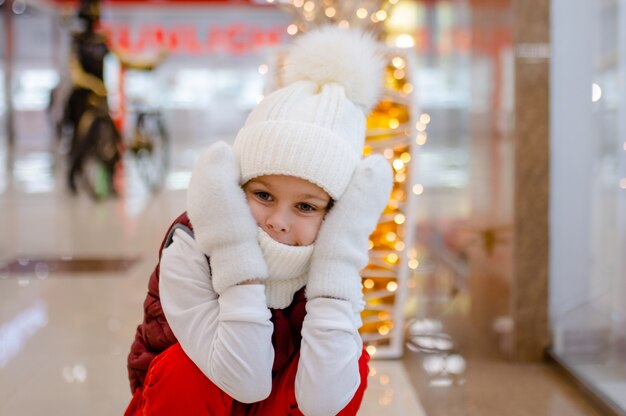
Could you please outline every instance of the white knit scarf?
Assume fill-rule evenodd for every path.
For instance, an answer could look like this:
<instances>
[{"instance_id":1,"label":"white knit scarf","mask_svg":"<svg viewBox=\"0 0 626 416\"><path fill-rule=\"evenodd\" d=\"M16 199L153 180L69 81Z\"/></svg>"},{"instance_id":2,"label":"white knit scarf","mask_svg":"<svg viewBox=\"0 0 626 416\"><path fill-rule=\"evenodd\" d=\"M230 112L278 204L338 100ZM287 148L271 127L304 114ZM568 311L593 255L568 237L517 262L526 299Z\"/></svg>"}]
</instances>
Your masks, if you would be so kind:
<instances>
[{"instance_id":1,"label":"white knit scarf","mask_svg":"<svg viewBox=\"0 0 626 416\"><path fill-rule=\"evenodd\" d=\"M266 299L268 307L276 309L283 309L290 305L296 292L307 284L308 276L308 271L311 257L314 248L314 244L306 246L292 246L280 243L271 238L266 232L259 228L258 239L262 252L267 264L269 273L269 278L264 281L265 287Z\"/></svg>"}]
</instances>

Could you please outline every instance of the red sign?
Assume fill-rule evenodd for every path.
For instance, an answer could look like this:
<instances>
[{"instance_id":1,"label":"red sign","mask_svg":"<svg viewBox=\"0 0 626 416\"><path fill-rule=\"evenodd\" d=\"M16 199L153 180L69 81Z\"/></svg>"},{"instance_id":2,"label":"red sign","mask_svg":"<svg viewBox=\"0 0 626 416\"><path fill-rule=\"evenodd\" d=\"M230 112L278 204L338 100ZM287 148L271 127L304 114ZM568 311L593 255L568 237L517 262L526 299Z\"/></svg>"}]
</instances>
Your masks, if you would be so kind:
<instances>
[{"instance_id":1,"label":"red sign","mask_svg":"<svg viewBox=\"0 0 626 416\"><path fill-rule=\"evenodd\" d=\"M171 53L179 53L189 55L221 54L238 55L256 53L269 46L280 44L288 35L284 26L266 27L259 27L243 23L236 23L225 26L213 26L202 29L195 26L185 25L180 25L168 27L158 24L146 24L135 27L125 23L102 22L102 30L107 36L109 42L113 49L120 50L133 54L149 51L166 49Z\"/></svg>"}]
</instances>

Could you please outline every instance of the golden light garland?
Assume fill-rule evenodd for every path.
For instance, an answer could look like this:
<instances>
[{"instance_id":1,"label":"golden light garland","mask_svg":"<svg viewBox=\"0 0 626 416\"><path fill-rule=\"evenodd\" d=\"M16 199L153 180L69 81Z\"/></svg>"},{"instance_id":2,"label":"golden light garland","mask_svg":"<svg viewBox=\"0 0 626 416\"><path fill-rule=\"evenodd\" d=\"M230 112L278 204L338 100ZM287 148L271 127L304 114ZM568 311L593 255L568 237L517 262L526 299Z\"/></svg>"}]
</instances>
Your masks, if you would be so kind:
<instances>
[{"instance_id":1,"label":"golden light garland","mask_svg":"<svg viewBox=\"0 0 626 416\"><path fill-rule=\"evenodd\" d=\"M344 27L358 27L378 34L383 28L378 24L384 22L388 17L390 9L398 0L364 0L358 1L324 0L265 0L269 3L277 5L292 13L294 19L286 31L291 35L295 35L306 32L313 28L329 24Z\"/></svg>"},{"instance_id":2,"label":"golden light garland","mask_svg":"<svg viewBox=\"0 0 626 416\"><path fill-rule=\"evenodd\" d=\"M416 191L414 181L416 165L417 129L418 119L412 97L414 89L410 79L412 65L408 55L400 49L388 49L386 55L388 63L384 76L384 92L382 98L367 119L367 137L363 155L381 153L389 162L394 172L394 184L391 197L376 229L370 237L370 261L367 267L361 272L366 303L365 309L362 314L363 326L360 331L370 354L379 358L394 358L402 355L404 328L403 305L407 290L408 273L419 266L416 250L412 250ZM425 124L431 121L424 118Z\"/></svg>"},{"instance_id":3,"label":"golden light garland","mask_svg":"<svg viewBox=\"0 0 626 416\"><path fill-rule=\"evenodd\" d=\"M427 142L426 128L431 118L426 114L418 115L413 99L414 85L411 81L413 65L409 49L389 48L384 52L387 63L382 82L384 86L382 98L367 118L367 137L363 152L365 156L375 153L382 154L392 166L394 175L394 184L391 196L377 227L370 237L369 252L369 264L361 272L366 305L362 315L363 325L360 331L369 353L375 358L396 358L402 355L404 347L404 321L403 310L407 289L413 280L408 279L409 272L419 266L417 251L413 246L415 198L424 192L423 185L415 183L417 148ZM298 35L323 24L335 24L340 26L364 28L383 38L383 23L398 0L348 2L325 0L275 0L271 2L287 8L294 14L294 20L286 30L291 35ZM282 64L285 58L279 50L274 57L273 70L266 86L269 91L282 86ZM263 65L263 73L268 73L267 68Z\"/></svg>"}]
</instances>

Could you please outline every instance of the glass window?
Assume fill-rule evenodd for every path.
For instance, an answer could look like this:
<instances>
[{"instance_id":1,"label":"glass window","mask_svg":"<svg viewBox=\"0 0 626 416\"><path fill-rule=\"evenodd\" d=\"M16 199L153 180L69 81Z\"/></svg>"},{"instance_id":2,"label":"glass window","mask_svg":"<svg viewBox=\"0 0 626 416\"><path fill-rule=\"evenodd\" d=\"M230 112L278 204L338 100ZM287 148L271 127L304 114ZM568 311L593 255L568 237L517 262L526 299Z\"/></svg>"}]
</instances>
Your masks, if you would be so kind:
<instances>
[{"instance_id":1,"label":"glass window","mask_svg":"<svg viewBox=\"0 0 626 416\"><path fill-rule=\"evenodd\" d=\"M583 76L575 81L588 85L589 102L583 106L588 114L579 113L588 129L566 138L554 136L553 141L579 148L583 147L588 151L568 161L588 171L584 183L580 183L580 192L585 193L587 208L572 207L571 211L582 213L572 225L588 229L588 239L580 238L578 231L568 237L579 236L572 246L588 266L578 277L561 273L566 258L552 256L553 270L558 270L551 277L561 282L551 285L551 309L561 311L553 317L554 352L563 363L590 388L609 400L613 406L626 410L626 293L626 84L626 3L622 1L602 0L587 3L581 0L576 3L588 12L583 18L586 24L563 29L567 25L555 26L556 37L565 36L568 29L589 44L582 45L582 56L588 55L589 60L578 60L586 69ZM552 228L553 238L561 242L553 251L558 252L567 243L567 231ZM558 101L552 110L567 112L568 101ZM566 9L556 7L554 12L563 14L555 19L565 19ZM569 150L556 146L552 151L565 153ZM572 9L581 10L567 3L568 19ZM553 215L569 215L564 205L562 212ZM558 124L560 115L552 115ZM556 54L556 65L561 55ZM577 185L571 180L569 186Z\"/></svg>"}]
</instances>

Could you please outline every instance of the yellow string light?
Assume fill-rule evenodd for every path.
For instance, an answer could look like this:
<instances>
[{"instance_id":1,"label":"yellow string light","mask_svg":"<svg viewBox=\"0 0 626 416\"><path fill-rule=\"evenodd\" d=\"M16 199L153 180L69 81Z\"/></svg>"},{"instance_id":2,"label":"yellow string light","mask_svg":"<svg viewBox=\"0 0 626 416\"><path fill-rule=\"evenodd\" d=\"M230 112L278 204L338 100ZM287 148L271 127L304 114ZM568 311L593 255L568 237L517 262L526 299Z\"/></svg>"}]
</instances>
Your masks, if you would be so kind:
<instances>
[{"instance_id":1,"label":"yellow string light","mask_svg":"<svg viewBox=\"0 0 626 416\"><path fill-rule=\"evenodd\" d=\"M403 79L405 77L405 73L404 71L400 69L396 69L393 74L396 79Z\"/></svg>"},{"instance_id":2,"label":"yellow string light","mask_svg":"<svg viewBox=\"0 0 626 416\"><path fill-rule=\"evenodd\" d=\"M392 64L395 68L399 69L403 69L405 67L405 63L404 59L398 56L392 59Z\"/></svg>"},{"instance_id":3,"label":"yellow string light","mask_svg":"<svg viewBox=\"0 0 626 416\"><path fill-rule=\"evenodd\" d=\"M294 35L298 32L298 28L297 25L293 24L290 24L287 28L287 32L288 34L293 36Z\"/></svg>"},{"instance_id":4,"label":"yellow string light","mask_svg":"<svg viewBox=\"0 0 626 416\"><path fill-rule=\"evenodd\" d=\"M386 260L389 264L393 264L397 263L399 259L397 254L395 253L391 253L386 256Z\"/></svg>"},{"instance_id":5,"label":"yellow string light","mask_svg":"<svg viewBox=\"0 0 626 416\"><path fill-rule=\"evenodd\" d=\"M371 289L373 288L375 283L374 282L372 279L367 279L363 282L363 286L367 289Z\"/></svg>"},{"instance_id":6,"label":"yellow string light","mask_svg":"<svg viewBox=\"0 0 626 416\"><path fill-rule=\"evenodd\" d=\"M400 159L395 159L392 164L394 169L397 171L398 171L402 170L405 166L404 162Z\"/></svg>"},{"instance_id":7,"label":"yellow string light","mask_svg":"<svg viewBox=\"0 0 626 416\"><path fill-rule=\"evenodd\" d=\"M394 281L392 281L388 283L386 287L388 291L393 292L395 292L398 288L398 284Z\"/></svg>"}]
</instances>

